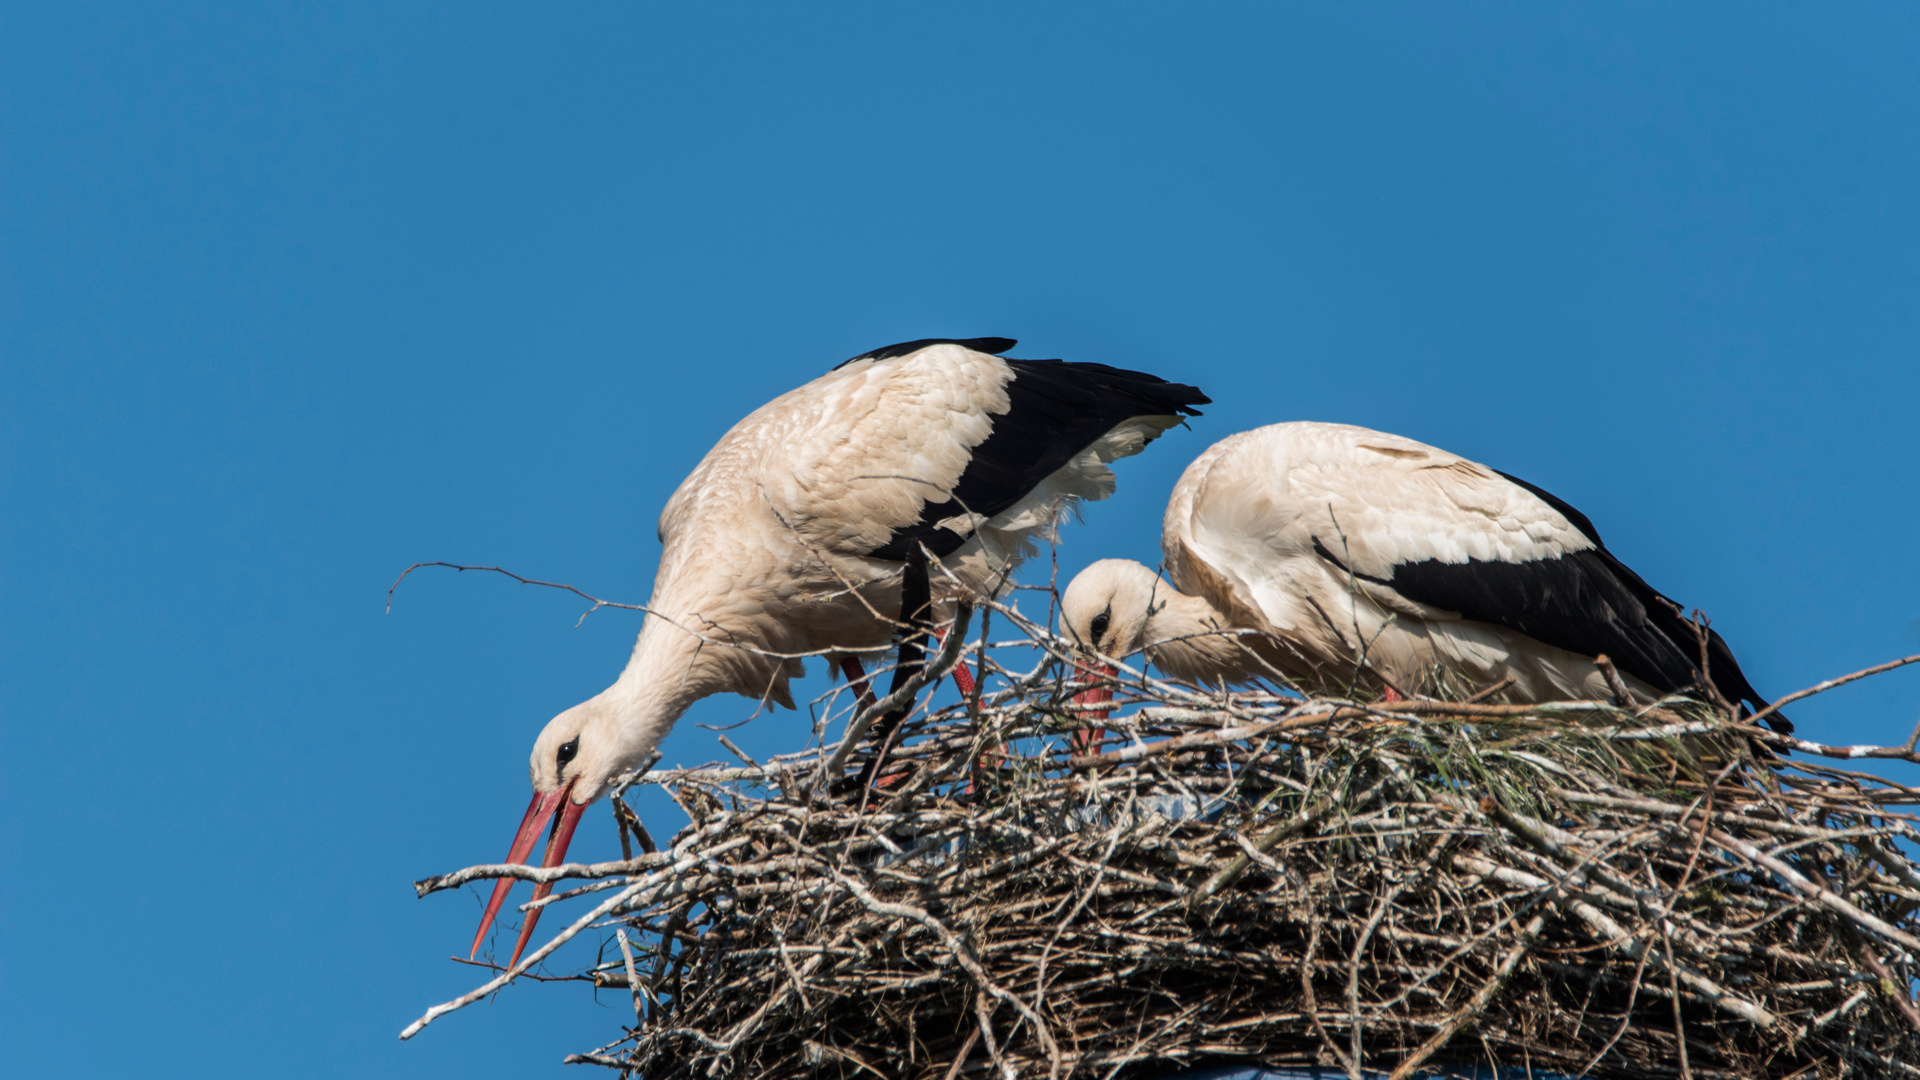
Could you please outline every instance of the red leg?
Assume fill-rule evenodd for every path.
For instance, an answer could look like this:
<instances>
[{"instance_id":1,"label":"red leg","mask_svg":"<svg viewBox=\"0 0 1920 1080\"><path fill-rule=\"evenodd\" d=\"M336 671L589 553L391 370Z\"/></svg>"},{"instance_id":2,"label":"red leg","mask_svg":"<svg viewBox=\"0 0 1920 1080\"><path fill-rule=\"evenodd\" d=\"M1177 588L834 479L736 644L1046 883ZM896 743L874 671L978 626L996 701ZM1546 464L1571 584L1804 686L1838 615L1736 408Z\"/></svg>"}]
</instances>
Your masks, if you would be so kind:
<instances>
[{"instance_id":1,"label":"red leg","mask_svg":"<svg viewBox=\"0 0 1920 1080\"><path fill-rule=\"evenodd\" d=\"M970 699L974 694L976 679L974 674L964 662L956 665L952 672L953 681L963 697ZM936 637L943 645L947 634L947 629L941 628L934 631Z\"/></svg>"},{"instance_id":2,"label":"red leg","mask_svg":"<svg viewBox=\"0 0 1920 1080\"><path fill-rule=\"evenodd\" d=\"M858 707L861 711L870 710L876 701L863 666L857 657L849 655L841 658L840 667L849 684L855 691L858 698ZM877 778L873 785L880 788L890 787L898 783L909 774L903 772Z\"/></svg>"},{"instance_id":3,"label":"red leg","mask_svg":"<svg viewBox=\"0 0 1920 1080\"><path fill-rule=\"evenodd\" d=\"M856 692L859 709L864 710L869 709L874 705L875 699L862 664L856 656L848 655L841 658L840 663L843 674L849 685Z\"/></svg>"},{"instance_id":4,"label":"red leg","mask_svg":"<svg viewBox=\"0 0 1920 1080\"><path fill-rule=\"evenodd\" d=\"M951 674L954 682L962 697L970 701L975 693L976 677L964 662L955 666ZM997 749L992 749L975 762L974 773L985 767L987 757L997 753ZM947 629L936 629L934 633L943 645L947 634ZM973 781L970 776L964 790L970 794L973 788ZM982 674L984 671L984 657L980 662Z\"/></svg>"},{"instance_id":5,"label":"red leg","mask_svg":"<svg viewBox=\"0 0 1920 1080\"><path fill-rule=\"evenodd\" d=\"M849 655L841 657L840 666L848 684L855 689L861 711L870 709L876 701L863 666L856 656ZM952 676L956 686L962 695L971 699L977 682L974 675L963 662L953 669ZM874 787L885 788L893 786L909 775L903 772L877 778L874 782ZM934 632L939 642L944 643L947 631L937 628Z\"/></svg>"}]
</instances>

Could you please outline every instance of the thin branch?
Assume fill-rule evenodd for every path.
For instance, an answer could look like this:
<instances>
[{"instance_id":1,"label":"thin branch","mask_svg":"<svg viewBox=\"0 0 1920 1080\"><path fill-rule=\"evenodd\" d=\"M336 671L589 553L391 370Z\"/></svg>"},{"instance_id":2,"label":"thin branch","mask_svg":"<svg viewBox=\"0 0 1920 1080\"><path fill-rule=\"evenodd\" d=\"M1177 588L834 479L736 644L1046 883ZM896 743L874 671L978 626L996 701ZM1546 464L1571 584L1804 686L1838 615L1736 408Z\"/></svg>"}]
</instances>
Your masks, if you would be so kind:
<instances>
[{"instance_id":1,"label":"thin branch","mask_svg":"<svg viewBox=\"0 0 1920 1080\"><path fill-rule=\"evenodd\" d=\"M575 922L559 935L524 958L521 962L482 986L448 1002L433 1007L402 1031L398 1038L404 1041L410 1039L435 1020L483 998L502 987L538 963L601 917L641 891L645 884L634 884L603 903Z\"/></svg>"},{"instance_id":2,"label":"thin branch","mask_svg":"<svg viewBox=\"0 0 1920 1080\"><path fill-rule=\"evenodd\" d=\"M1920 653L1859 670L1834 679L1825 680L1805 689L1797 691L1779 699L1747 718L1748 723L1757 724L1778 711L1784 706L1870 676L1894 670L1920 661Z\"/></svg>"}]
</instances>

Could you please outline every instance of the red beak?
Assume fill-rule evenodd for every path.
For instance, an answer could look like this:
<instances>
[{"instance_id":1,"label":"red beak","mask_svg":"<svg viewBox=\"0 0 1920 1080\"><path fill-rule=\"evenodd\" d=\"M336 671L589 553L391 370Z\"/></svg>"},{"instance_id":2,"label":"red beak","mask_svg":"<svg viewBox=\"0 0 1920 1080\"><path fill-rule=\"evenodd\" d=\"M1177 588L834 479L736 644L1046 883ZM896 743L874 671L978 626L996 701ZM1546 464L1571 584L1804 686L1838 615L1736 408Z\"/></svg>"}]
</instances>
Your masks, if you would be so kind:
<instances>
[{"instance_id":1,"label":"red beak","mask_svg":"<svg viewBox=\"0 0 1920 1080\"><path fill-rule=\"evenodd\" d=\"M1077 682L1088 683L1112 678L1116 671L1111 666L1100 663L1077 662L1075 672ZM1072 740L1073 751L1082 754L1087 753L1105 737L1104 729L1082 729L1074 733ZM1083 691L1074 697L1074 703L1080 705L1111 703L1113 696L1111 688L1102 686ZM1082 711L1077 714L1093 719L1103 720L1110 714L1108 709Z\"/></svg>"},{"instance_id":2,"label":"red beak","mask_svg":"<svg viewBox=\"0 0 1920 1080\"><path fill-rule=\"evenodd\" d=\"M510 864L524 864L542 829L557 809L564 805L554 826L542 863L543 868L559 865L563 859L586 805L573 803L568 797L571 787L570 782L552 792L534 794L505 861ZM514 878L500 878L497 883L470 950L470 958L474 956L512 887ZM536 908L528 912L508 967L516 966L544 909ZM536 885L534 901L551 893L551 882Z\"/></svg>"}]
</instances>

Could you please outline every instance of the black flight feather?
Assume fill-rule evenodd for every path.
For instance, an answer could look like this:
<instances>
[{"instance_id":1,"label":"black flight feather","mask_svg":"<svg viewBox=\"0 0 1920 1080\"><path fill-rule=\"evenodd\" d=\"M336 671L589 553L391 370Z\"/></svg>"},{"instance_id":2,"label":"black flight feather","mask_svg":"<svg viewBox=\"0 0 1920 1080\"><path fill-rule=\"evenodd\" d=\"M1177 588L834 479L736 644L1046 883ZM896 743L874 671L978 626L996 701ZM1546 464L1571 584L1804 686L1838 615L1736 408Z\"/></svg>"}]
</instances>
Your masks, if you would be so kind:
<instances>
[{"instance_id":1,"label":"black flight feather","mask_svg":"<svg viewBox=\"0 0 1920 1080\"><path fill-rule=\"evenodd\" d=\"M989 436L975 447L951 497L924 505L918 521L895 531L872 555L883 559L903 559L910 545L923 544L938 557L959 549L968 537L934 524L967 511L990 518L1015 505L1050 475L1125 420L1140 416L1200 415L1195 407L1211 400L1194 386L1172 383L1149 374L1081 361L1002 359L1014 372L1006 387L1011 406L1006 413L992 416Z\"/></svg>"},{"instance_id":2,"label":"black flight feather","mask_svg":"<svg viewBox=\"0 0 1920 1080\"><path fill-rule=\"evenodd\" d=\"M1463 618L1507 627L1542 643L1587 656L1606 655L1622 671L1663 692L1683 692L1701 685L1700 648L1692 624L1682 616L1678 605L1652 587L1604 546L1590 520L1583 513L1537 486L1503 473L1499 474L1547 502L1595 544L1594 548L1557 557L1519 562L1472 560L1462 563L1426 560L1396 564L1391 578L1382 579L1352 572L1316 538L1317 553L1348 574L1389 587L1410 600L1459 613ZM1716 689L1730 701L1747 703L1755 712L1767 706L1748 681L1723 638L1710 628L1707 632L1707 674ZM1776 731L1790 734L1793 725L1776 713L1767 720Z\"/></svg>"},{"instance_id":3,"label":"black flight feather","mask_svg":"<svg viewBox=\"0 0 1920 1080\"><path fill-rule=\"evenodd\" d=\"M870 351L851 358L835 366L835 370L861 360L887 360L909 355L929 346L941 344L955 344L975 351L998 356L1017 345L1016 339L993 337L971 339L957 339L929 338L894 344Z\"/></svg>"}]
</instances>

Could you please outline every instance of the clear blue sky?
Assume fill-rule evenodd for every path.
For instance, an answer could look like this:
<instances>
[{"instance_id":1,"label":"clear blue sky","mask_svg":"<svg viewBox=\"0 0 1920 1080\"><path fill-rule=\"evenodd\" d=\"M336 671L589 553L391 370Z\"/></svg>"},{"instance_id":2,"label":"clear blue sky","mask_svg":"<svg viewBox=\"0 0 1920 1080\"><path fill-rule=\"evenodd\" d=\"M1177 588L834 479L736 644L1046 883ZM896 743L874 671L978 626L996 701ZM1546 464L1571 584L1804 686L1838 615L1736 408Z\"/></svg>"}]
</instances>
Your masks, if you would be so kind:
<instances>
[{"instance_id":1,"label":"clear blue sky","mask_svg":"<svg viewBox=\"0 0 1920 1080\"><path fill-rule=\"evenodd\" d=\"M1067 532L1062 565L1155 554L1160 506L1182 466L1215 438L1279 419L1347 421L1402 432L1532 479L1588 511L1616 551L1660 588L1711 613L1762 691L1776 695L1920 647L1915 551L1920 255L1920 19L1898 5L1033 5L382 5L13 8L0 18L0 1034L8 1075L562 1076L561 1056L614 1038L625 1002L567 986L523 985L398 1044L400 1027L477 979L447 960L473 933L476 893L413 899L411 879L501 856L526 800L525 755L541 724L618 673L638 623L558 595L473 576L419 576L383 615L384 588L412 560L494 562L627 600L645 599L658 550L652 524L669 492L719 434L754 406L868 347L924 336L1012 335L1025 355L1113 362L1200 384L1218 404L1121 470L1121 493ZM1794 710L1805 734L1836 740L1901 741L1920 712L1920 675L1905 673ZM719 756L705 723L740 719L742 700L710 699L668 742L669 762ZM782 713L735 734L752 749L792 748L804 728ZM618 851L609 819L596 810L574 850L590 860Z\"/></svg>"}]
</instances>

